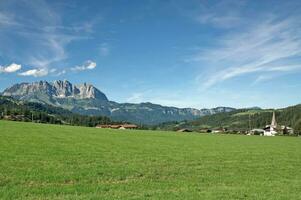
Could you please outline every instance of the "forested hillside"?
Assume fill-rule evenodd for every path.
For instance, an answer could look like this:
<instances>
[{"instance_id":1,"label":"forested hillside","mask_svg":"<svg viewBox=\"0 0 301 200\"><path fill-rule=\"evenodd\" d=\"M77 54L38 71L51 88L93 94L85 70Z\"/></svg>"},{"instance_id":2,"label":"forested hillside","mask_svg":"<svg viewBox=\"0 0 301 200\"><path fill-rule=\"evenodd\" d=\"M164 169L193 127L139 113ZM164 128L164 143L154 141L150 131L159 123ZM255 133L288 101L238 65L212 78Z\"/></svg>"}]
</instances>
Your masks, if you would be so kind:
<instances>
[{"instance_id":1,"label":"forested hillside","mask_svg":"<svg viewBox=\"0 0 301 200\"><path fill-rule=\"evenodd\" d=\"M72 112L61 108L52 106L45 104L36 103L19 101L9 97L0 96L0 119L5 119L17 121L31 121L40 123L61 124L75 125L84 126L88 126L92 127L98 124L110 124L114 123L108 117L98 116L86 116L72 113Z\"/></svg>"},{"instance_id":2,"label":"forested hillside","mask_svg":"<svg viewBox=\"0 0 301 200\"><path fill-rule=\"evenodd\" d=\"M231 112L221 113L216 114L202 117L196 120L191 121L177 122L166 123L162 124L157 127L158 129L175 130L184 128L188 128L196 131L208 128L213 129L225 128L231 130L239 131L243 131L255 128L262 128L266 125L271 124L272 115L273 111L275 111L277 121L279 125L283 125L288 126L294 128L296 132L301 132L301 105L293 106L281 109L273 110L271 109L239 109Z\"/></svg>"}]
</instances>

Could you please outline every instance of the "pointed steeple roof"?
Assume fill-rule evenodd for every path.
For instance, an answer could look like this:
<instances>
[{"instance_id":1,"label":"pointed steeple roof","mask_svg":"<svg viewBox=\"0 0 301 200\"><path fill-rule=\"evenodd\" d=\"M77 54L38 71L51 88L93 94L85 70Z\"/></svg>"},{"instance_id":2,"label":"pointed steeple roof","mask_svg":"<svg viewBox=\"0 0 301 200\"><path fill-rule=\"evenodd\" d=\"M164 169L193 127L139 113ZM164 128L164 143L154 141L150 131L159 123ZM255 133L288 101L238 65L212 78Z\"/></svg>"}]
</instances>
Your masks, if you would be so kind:
<instances>
[{"instance_id":1,"label":"pointed steeple roof","mask_svg":"<svg viewBox=\"0 0 301 200\"><path fill-rule=\"evenodd\" d=\"M271 127L277 127L276 117L275 116L275 112L273 112L272 120L271 125Z\"/></svg>"}]
</instances>

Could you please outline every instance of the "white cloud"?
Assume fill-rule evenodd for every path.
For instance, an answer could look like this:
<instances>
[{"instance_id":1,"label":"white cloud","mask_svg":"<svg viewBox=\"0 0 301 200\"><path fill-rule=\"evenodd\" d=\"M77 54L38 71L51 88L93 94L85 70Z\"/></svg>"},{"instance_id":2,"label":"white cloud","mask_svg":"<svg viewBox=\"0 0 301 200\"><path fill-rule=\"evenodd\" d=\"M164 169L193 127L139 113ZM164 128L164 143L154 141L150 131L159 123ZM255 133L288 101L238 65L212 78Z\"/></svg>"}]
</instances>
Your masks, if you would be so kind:
<instances>
[{"instance_id":1,"label":"white cloud","mask_svg":"<svg viewBox=\"0 0 301 200\"><path fill-rule=\"evenodd\" d=\"M22 67L22 66L18 64L13 63L7 66L0 66L0 74L1 72L8 73L12 73L17 71L21 69Z\"/></svg>"},{"instance_id":2,"label":"white cloud","mask_svg":"<svg viewBox=\"0 0 301 200\"><path fill-rule=\"evenodd\" d=\"M91 70L95 69L97 65L96 62L94 62L90 60L89 60L87 61L86 62L86 63L82 65L73 67L73 68L70 69L73 71L80 71Z\"/></svg>"},{"instance_id":3,"label":"white cloud","mask_svg":"<svg viewBox=\"0 0 301 200\"><path fill-rule=\"evenodd\" d=\"M18 74L21 76L27 76L40 77L48 75L48 70L45 68L41 68L43 69L32 69Z\"/></svg>"}]
</instances>

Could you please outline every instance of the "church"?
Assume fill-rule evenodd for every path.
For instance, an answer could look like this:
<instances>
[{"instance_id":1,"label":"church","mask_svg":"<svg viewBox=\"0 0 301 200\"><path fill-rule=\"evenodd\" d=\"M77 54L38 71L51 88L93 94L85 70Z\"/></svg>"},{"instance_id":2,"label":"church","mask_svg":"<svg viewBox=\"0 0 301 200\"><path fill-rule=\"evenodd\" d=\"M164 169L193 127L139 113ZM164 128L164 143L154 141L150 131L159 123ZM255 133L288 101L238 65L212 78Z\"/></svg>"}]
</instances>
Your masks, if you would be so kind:
<instances>
[{"instance_id":1,"label":"church","mask_svg":"<svg viewBox=\"0 0 301 200\"><path fill-rule=\"evenodd\" d=\"M275 112L273 112L272 120L270 125L267 125L264 129L263 127L264 132L264 136L275 136L277 133L277 124L275 114Z\"/></svg>"}]
</instances>

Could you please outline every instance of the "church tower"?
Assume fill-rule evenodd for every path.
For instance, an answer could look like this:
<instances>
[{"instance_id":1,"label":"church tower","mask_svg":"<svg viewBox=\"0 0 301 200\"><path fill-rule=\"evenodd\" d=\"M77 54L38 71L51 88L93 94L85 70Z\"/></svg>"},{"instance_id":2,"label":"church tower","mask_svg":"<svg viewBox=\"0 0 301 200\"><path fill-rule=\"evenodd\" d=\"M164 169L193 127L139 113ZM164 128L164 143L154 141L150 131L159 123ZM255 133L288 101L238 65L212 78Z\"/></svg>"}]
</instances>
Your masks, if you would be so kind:
<instances>
[{"instance_id":1,"label":"church tower","mask_svg":"<svg viewBox=\"0 0 301 200\"><path fill-rule=\"evenodd\" d=\"M275 114L275 112L273 112L272 120L271 125L272 128L277 128L277 124Z\"/></svg>"}]
</instances>

